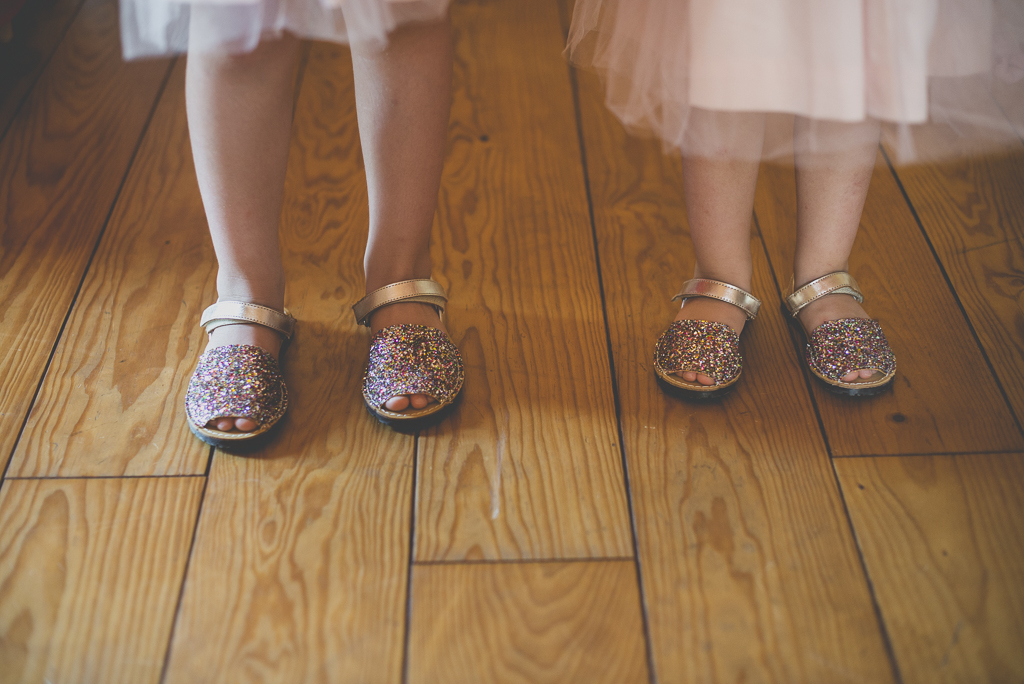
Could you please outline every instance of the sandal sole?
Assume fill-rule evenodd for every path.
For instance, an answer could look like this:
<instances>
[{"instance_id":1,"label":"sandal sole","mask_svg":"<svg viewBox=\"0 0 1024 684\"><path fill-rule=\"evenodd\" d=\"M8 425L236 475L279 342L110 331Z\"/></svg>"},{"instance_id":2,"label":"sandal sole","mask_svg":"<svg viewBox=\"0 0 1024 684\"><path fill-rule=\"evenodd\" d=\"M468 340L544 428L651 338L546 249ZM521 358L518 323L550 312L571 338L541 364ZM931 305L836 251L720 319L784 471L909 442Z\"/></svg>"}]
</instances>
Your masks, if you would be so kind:
<instances>
[{"instance_id":1,"label":"sandal sole","mask_svg":"<svg viewBox=\"0 0 1024 684\"><path fill-rule=\"evenodd\" d=\"M695 403L711 403L719 401L726 397L736 386L736 382L718 389L705 391L695 390L691 390L672 384L656 374L654 374L662 391L673 397L689 401Z\"/></svg>"},{"instance_id":2,"label":"sandal sole","mask_svg":"<svg viewBox=\"0 0 1024 684\"><path fill-rule=\"evenodd\" d=\"M381 423L403 434L411 434L434 426L447 418L462 399L462 386L453 400L432 413L412 418L395 418L378 412L364 401L364 406L368 413Z\"/></svg>"},{"instance_id":3,"label":"sandal sole","mask_svg":"<svg viewBox=\"0 0 1024 684\"><path fill-rule=\"evenodd\" d=\"M845 387L834 385L819 378L812 371L811 375L830 393L837 396L842 396L854 398L871 397L876 396L892 389L894 385L894 377L884 384L867 388Z\"/></svg>"},{"instance_id":4,"label":"sandal sole","mask_svg":"<svg viewBox=\"0 0 1024 684\"><path fill-rule=\"evenodd\" d=\"M402 434L411 434L434 426L449 416L459 400L461 393L455 400L432 413L420 417L402 419L389 417L376 411L367 404L363 404L368 413L381 423Z\"/></svg>"},{"instance_id":5,"label":"sandal sole","mask_svg":"<svg viewBox=\"0 0 1024 684\"><path fill-rule=\"evenodd\" d=\"M260 449L268 442L275 431L279 421L266 430L251 437L235 440L226 440L213 437L201 433L191 422L187 420L188 427L194 436L203 442L224 451L234 453L243 453Z\"/></svg>"}]
</instances>

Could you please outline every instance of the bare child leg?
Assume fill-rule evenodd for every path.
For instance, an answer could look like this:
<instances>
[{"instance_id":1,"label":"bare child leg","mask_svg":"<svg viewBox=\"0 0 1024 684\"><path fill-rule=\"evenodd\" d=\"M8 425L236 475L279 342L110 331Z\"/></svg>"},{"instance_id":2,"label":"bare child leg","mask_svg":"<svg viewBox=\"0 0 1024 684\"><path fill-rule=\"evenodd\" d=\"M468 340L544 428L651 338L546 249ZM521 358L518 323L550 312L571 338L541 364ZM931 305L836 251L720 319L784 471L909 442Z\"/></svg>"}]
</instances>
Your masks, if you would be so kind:
<instances>
[{"instance_id":1,"label":"bare child leg","mask_svg":"<svg viewBox=\"0 0 1024 684\"><path fill-rule=\"evenodd\" d=\"M798 288L823 275L848 269L848 261L858 229L877 153L879 138L879 124L873 121L851 124L798 118L795 124L797 208L797 239L794 268L794 284ZM846 318L870 318L858 302L849 295L833 294L813 302L800 311L798 318L808 334L825 321ZM872 377L873 371L865 369L851 372L841 379L845 382ZM809 140L813 134L819 151L808 152Z\"/></svg>"},{"instance_id":2,"label":"bare child leg","mask_svg":"<svg viewBox=\"0 0 1024 684\"><path fill-rule=\"evenodd\" d=\"M683 177L689 226L696 260L694 277L719 280L750 291L752 276L752 259L750 249L750 234L755 190L765 126L765 116L761 114L716 112L694 108L691 115L683 161ZM713 299L702 297L686 301L674 320L708 320L727 324L740 334L746 321L746 314L733 305ZM715 382L707 375L683 371L680 375L685 381L711 385Z\"/></svg>"},{"instance_id":3,"label":"bare child leg","mask_svg":"<svg viewBox=\"0 0 1024 684\"><path fill-rule=\"evenodd\" d=\"M405 25L390 34L386 46L358 44L352 46L358 120L368 186L370 218L370 233L364 260L367 293L396 281L431 277L429 241L439 191L451 101L452 51L450 22L447 18L439 22ZM372 332L399 323L418 324L445 330L433 306L417 303L398 303L377 310L370 319ZM425 407L430 400L423 394L394 396L384 404L391 411Z\"/></svg>"},{"instance_id":4,"label":"bare child leg","mask_svg":"<svg viewBox=\"0 0 1024 684\"><path fill-rule=\"evenodd\" d=\"M188 58L186 78L187 115L197 176L219 267L217 279L218 299L245 301L281 310L284 304L284 277L280 254L278 232L292 116L292 93L299 50L299 40L286 36L280 39L262 42L252 53L233 55L214 53L191 54ZM206 349L232 344L257 345L277 357L282 337L266 327L251 325L230 325L213 330ZM245 418L219 418L207 426L224 431L253 431L258 424Z\"/></svg>"}]
</instances>

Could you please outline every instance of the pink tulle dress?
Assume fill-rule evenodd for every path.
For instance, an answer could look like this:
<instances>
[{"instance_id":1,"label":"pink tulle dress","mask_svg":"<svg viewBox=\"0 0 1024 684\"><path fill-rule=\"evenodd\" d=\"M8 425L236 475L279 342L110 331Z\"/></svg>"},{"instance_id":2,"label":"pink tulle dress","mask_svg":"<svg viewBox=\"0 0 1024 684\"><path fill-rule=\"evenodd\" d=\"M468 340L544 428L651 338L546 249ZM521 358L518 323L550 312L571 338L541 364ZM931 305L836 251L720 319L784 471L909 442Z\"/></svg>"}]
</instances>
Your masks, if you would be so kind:
<instances>
[{"instance_id":1,"label":"pink tulle dress","mask_svg":"<svg viewBox=\"0 0 1024 684\"><path fill-rule=\"evenodd\" d=\"M719 112L764 112L769 114L769 131L792 126L792 116L827 122L859 122L874 118L883 123L883 137L899 161L925 160L1019 143L1024 126L1024 4L1018 0L577 0L567 48L576 65L596 68L604 79L608 107L632 130L654 133L669 146L686 151L692 107ZM779 157L793 153L792 135L767 136L763 157ZM702 138L710 150L715 146L714 136L702 128ZM805 143L814 147L817 139L811 134Z\"/></svg>"},{"instance_id":2,"label":"pink tulle dress","mask_svg":"<svg viewBox=\"0 0 1024 684\"><path fill-rule=\"evenodd\" d=\"M402 23L437 19L444 15L449 0L120 0L121 38L125 59L200 51L248 52L254 49L261 39L280 35L286 31L299 37L345 43L368 41L385 42L388 33Z\"/></svg>"}]
</instances>

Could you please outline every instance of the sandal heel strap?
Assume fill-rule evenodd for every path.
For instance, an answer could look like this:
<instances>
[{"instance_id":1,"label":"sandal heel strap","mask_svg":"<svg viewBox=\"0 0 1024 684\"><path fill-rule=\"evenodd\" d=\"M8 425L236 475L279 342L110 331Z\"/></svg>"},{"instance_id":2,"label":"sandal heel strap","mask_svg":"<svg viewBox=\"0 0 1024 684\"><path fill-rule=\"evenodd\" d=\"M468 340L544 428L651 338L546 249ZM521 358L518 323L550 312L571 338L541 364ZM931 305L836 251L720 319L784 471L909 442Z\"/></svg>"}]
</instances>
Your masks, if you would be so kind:
<instances>
[{"instance_id":1,"label":"sandal heel strap","mask_svg":"<svg viewBox=\"0 0 1024 684\"><path fill-rule=\"evenodd\" d=\"M209 335L217 328L227 325L250 323L258 324L281 333L286 339L290 339L294 333L295 320L287 311L281 312L271 308L255 304L238 301L223 301L214 304L206 308L202 314L200 324Z\"/></svg>"},{"instance_id":2,"label":"sandal heel strap","mask_svg":"<svg viewBox=\"0 0 1024 684\"><path fill-rule=\"evenodd\" d=\"M856 280L849 273L840 271L831 273L816 279L805 285L786 297L785 302L790 314L795 317L801 309L819 298L832 294L846 294L852 296L859 304L864 301L863 295Z\"/></svg>"},{"instance_id":3,"label":"sandal heel strap","mask_svg":"<svg viewBox=\"0 0 1024 684\"><path fill-rule=\"evenodd\" d=\"M425 303L434 306L440 314L444 313L447 297L443 287L431 279L412 279L394 283L380 288L369 293L351 308L358 324L369 327L369 318L372 313L383 306L399 302Z\"/></svg>"},{"instance_id":4,"label":"sandal heel strap","mask_svg":"<svg viewBox=\"0 0 1024 684\"><path fill-rule=\"evenodd\" d=\"M744 311L750 320L756 318L761 302L749 292L725 282L708 279L691 279L684 283L680 292L673 297L671 301L699 297L715 298L733 305Z\"/></svg>"}]
</instances>

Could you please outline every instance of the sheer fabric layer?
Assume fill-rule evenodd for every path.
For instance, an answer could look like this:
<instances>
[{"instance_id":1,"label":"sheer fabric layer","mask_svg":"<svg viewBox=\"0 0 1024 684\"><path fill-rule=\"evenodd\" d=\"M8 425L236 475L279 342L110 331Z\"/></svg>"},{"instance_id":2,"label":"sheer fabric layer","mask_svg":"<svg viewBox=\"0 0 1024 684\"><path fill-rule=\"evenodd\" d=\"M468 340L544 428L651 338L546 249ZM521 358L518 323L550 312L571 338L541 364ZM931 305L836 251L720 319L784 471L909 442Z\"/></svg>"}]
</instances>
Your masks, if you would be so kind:
<instances>
[{"instance_id":1,"label":"sheer fabric layer","mask_svg":"<svg viewBox=\"0 0 1024 684\"><path fill-rule=\"evenodd\" d=\"M247 52L253 50L264 36L280 36L285 31L300 37L345 43L356 42L385 42L388 33L404 22L436 20L445 14L449 0L121 0L121 35L123 52L126 59L202 51Z\"/></svg>"},{"instance_id":2,"label":"sheer fabric layer","mask_svg":"<svg viewBox=\"0 0 1024 684\"><path fill-rule=\"evenodd\" d=\"M688 135L691 108L722 112L763 112L770 113L763 157L781 157L793 153L792 116L802 116L814 121L855 123L873 119L883 122L883 136L902 162L938 158L1018 143L1024 130L1024 3L1014 0L622 0L577 0L567 48L576 65L596 68L605 81L607 105L631 130L652 132L668 146L699 154L720 149L720 141L702 125L701 136ZM835 135L816 137L813 133L800 139L814 150L827 139L835 145Z\"/></svg>"}]
</instances>

